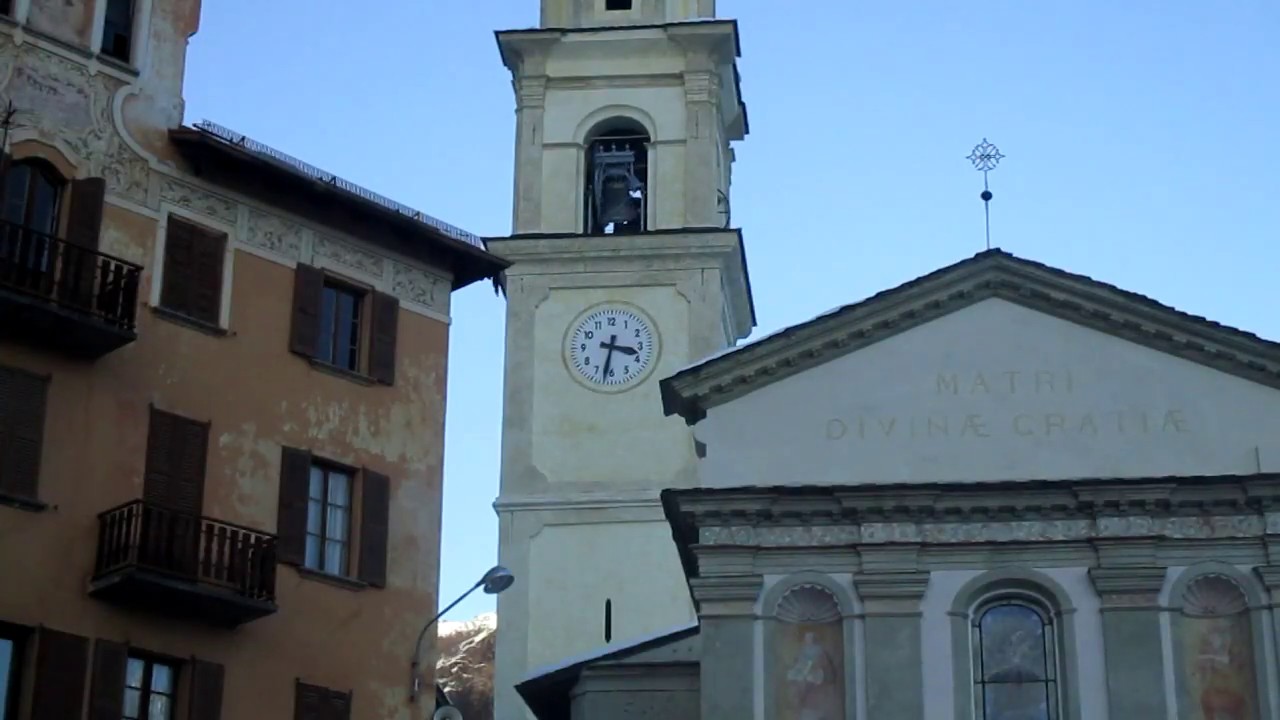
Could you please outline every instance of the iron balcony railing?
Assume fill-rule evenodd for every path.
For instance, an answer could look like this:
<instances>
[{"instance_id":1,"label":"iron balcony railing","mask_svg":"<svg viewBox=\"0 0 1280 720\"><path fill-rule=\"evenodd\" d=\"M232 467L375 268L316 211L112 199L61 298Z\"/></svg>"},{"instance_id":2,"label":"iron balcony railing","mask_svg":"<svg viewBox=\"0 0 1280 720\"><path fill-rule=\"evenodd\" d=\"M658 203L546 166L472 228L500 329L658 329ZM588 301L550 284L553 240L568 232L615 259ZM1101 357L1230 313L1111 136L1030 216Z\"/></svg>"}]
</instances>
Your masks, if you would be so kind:
<instances>
[{"instance_id":1,"label":"iron balcony railing","mask_svg":"<svg viewBox=\"0 0 1280 720\"><path fill-rule=\"evenodd\" d=\"M49 302L63 309L91 317L107 325L131 332L135 330L137 299L142 268L138 265L20 225L0 220L0 288Z\"/></svg>"},{"instance_id":2,"label":"iron balcony railing","mask_svg":"<svg viewBox=\"0 0 1280 720\"><path fill-rule=\"evenodd\" d=\"M94 579L135 568L156 572L195 584L219 587L251 600L275 603L276 539L274 535L219 520L173 511L142 500L135 500L99 514L99 535Z\"/></svg>"}]
</instances>

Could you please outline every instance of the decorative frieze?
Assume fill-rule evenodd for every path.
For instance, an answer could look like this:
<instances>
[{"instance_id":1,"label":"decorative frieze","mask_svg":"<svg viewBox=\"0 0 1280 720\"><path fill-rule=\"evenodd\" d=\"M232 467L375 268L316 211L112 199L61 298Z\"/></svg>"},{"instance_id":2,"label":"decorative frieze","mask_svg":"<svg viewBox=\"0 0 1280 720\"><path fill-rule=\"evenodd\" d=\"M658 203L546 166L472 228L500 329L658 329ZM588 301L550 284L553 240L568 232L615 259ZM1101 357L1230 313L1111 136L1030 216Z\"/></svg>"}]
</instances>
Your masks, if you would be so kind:
<instances>
[{"instance_id":1,"label":"decorative frieze","mask_svg":"<svg viewBox=\"0 0 1280 720\"><path fill-rule=\"evenodd\" d=\"M448 287L443 279L427 272L398 262L392 261L391 289L394 294L405 300L430 308L439 308L441 304L441 296L448 294Z\"/></svg>"},{"instance_id":2,"label":"decorative frieze","mask_svg":"<svg viewBox=\"0 0 1280 720\"><path fill-rule=\"evenodd\" d=\"M337 239L321 234L316 235L314 255L318 258L324 258L342 266L373 277L383 277L385 270L385 263L384 258L376 254Z\"/></svg>"},{"instance_id":3,"label":"decorative frieze","mask_svg":"<svg viewBox=\"0 0 1280 720\"><path fill-rule=\"evenodd\" d=\"M235 201L195 187L167 175L159 175L159 191L161 199L198 214L210 217L229 225L236 225L238 218L239 205Z\"/></svg>"},{"instance_id":4,"label":"decorative frieze","mask_svg":"<svg viewBox=\"0 0 1280 720\"><path fill-rule=\"evenodd\" d=\"M246 244L295 261L301 259L306 229L302 226L278 216L265 213L254 209L249 209L247 231L243 240Z\"/></svg>"}]
</instances>

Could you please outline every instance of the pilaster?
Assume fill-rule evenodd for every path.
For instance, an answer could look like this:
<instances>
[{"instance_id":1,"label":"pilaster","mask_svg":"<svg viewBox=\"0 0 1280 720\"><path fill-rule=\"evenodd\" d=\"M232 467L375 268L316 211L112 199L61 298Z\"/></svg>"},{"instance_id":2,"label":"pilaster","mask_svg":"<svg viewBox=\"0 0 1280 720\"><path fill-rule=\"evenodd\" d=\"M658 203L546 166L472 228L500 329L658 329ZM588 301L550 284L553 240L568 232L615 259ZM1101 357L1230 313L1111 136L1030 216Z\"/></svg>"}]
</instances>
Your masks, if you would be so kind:
<instances>
[{"instance_id":1,"label":"pilaster","mask_svg":"<svg viewBox=\"0 0 1280 720\"><path fill-rule=\"evenodd\" d=\"M1093 567L1088 574L1100 598L1107 684L1107 697L1110 716L1117 718L1166 718L1166 689L1164 685L1163 648L1158 597L1164 583L1167 570L1161 567L1142 566Z\"/></svg>"},{"instance_id":2,"label":"pilaster","mask_svg":"<svg viewBox=\"0 0 1280 720\"><path fill-rule=\"evenodd\" d=\"M741 575L690 579L690 587L698 605L702 652L700 663L701 718L754 718L755 683L759 681L755 669L755 606L763 585L762 575Z\"/></svg>"},{"instance_id":3,"label":"pilaster","mask_svg":"<svg viewBox=\"0 0 1280 720\"><path fill-rule=\"evenodd\" d=\"M924 720L924 687L922 665L922 622L920 602L928 587L929 572L885 572L856 575L854 584L864 605L865 670L868 717L901 720Z\"/></svg>"},{"instance_id":4,"label":"pilaster","mask_svg":"<svg viewBox=\"0 0 1280 720\"><path fill-rule=\"evenodd\" d=\"M1259 579L1267 591L1267 603L1264 612L1270 616L1270 624L1272 635L1270 641L1276 649L1280 651L1280 565L1271 564L1254 568L1254 573Z\"/></svg>"}]
</instances>

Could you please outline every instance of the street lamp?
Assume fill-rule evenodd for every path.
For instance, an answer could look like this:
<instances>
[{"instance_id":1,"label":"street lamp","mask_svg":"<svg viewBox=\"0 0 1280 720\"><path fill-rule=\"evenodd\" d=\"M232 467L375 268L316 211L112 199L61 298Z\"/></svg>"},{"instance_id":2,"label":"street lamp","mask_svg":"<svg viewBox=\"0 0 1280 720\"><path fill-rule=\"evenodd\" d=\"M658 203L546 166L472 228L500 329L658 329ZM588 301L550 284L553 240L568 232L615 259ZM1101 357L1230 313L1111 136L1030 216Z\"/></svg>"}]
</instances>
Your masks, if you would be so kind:
<instances>
[{"instance_id":1,"label":"street lamp","mask_svg":"<svg viewBox=\"0 0 1280 720\"><path fill-rule=\"evenodd\" d=\"M422 642L426 633L443 615L447 613L477 589L483 587L483 591L487 594L496 595L508 589L515 582L515 576L507 569L500 565L492 568L468 590L426 623L418 635L411 664L411 683L410 702L415 702L420 692L421 678L418 670L421 647Z\"/></svg>"}]
</instances>

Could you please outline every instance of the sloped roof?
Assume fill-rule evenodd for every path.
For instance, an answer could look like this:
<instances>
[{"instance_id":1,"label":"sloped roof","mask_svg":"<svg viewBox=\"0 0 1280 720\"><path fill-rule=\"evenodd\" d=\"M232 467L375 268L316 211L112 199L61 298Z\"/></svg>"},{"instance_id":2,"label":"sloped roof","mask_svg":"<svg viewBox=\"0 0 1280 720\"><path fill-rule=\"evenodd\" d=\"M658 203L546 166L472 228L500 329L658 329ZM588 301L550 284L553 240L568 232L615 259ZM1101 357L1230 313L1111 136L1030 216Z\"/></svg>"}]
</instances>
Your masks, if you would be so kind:
<instances>
[{"instance_id":1,"label":"sloped roof","mask_svg":"<svg viewBox=\"0 0 1280 720\"><path fill-rule=\"evenodd\" d=\"M665 414L683 416L689 424L697 423L709 408L989 298L996 297L1238 376L1280 389L1280 343L1173 308L1145 296L1087 277L992 249L742 346L727 350L681 370L659 383Z\"/></svg>"}]
</instances>

